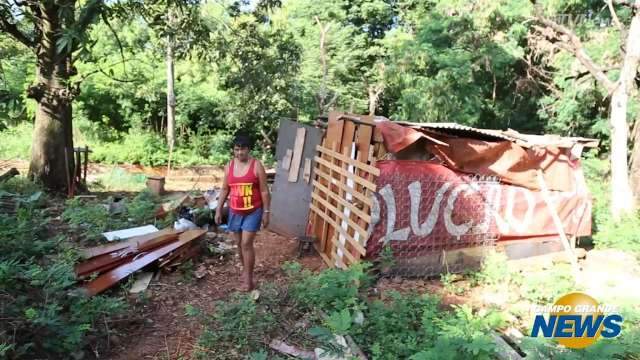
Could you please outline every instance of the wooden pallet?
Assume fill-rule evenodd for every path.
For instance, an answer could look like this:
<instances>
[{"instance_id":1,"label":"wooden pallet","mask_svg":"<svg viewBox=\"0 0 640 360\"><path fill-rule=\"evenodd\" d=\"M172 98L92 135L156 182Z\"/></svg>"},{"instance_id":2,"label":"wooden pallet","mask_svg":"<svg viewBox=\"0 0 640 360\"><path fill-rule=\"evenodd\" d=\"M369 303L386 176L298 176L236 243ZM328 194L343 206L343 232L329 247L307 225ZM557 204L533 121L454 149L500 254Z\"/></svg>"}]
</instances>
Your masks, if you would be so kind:
<instances>
[{"instance_id":1,"label":"wooden pallet","mask_svg":"<svg viewBox=\"0 0 640 360\"><path fill-rule=\"evenodd\" d=\"M380 150L381 139L376 132L372 116L345 115L337 112L330 112L327 132L321 146L317 147L318 153L314 160L316 165L312 180L313 188L310 219L310 230L316 239L315 246L321 256L329 266L344 268L358 261L366 255L365 245L371 220L370 208L372 204L372 193L376 191L375 179L379 174L379 169L374 166L376 157Z\"/></svg>"}]
</instances>

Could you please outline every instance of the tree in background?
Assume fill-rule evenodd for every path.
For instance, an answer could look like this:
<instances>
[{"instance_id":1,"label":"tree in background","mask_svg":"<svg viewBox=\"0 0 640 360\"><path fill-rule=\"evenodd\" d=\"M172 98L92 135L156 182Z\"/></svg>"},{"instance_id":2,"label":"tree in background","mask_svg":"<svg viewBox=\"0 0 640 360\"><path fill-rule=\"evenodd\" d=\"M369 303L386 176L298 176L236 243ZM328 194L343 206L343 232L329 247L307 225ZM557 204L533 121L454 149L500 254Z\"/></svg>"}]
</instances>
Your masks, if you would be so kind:
<instances>
[{"instance_id":1,"label":"tree in background","mask_svg":"<svg viewBox=\"0 0 640 360\"><path fill-rule=\"evenodd\" d=\"M109 2L97 0L78 1L74 0L1 0L0 5L0 29L33 51L36 57L36 76L35 83L27 89L28 96L36 101L37 105L29 171L29 176L43 183L47 189L61 191L66 189L73 170L72 102L79 92L79 87L71 82L72 77L78 73L74 63L89 52L91 45L87 40L90 27L101 19L108 24L111 17L145 5L137 1L115 1ZM193 5L195 1L167 1L168 7L180 4Z\"/></svg>"},{"instance_id":2,"label":"tree in background","mask_svg":"<svg viewBox=\"0 0 640 360\"><path fill-rule=\"evenodd\" d=\"M229 24L212 35L214 44L209 55L212 61L217 64L222 82L220 87L229 93L224 105L226 128L233 130L245 130L257 138L264 149L273 149L277 131L277 125L280 118L285 117L291 118L296 117L294 100L297 96L298 87L295 77L299 68L301 49L284 24L273 20L274 12L278 10L278 2L262 1L252 11L242 10L236 2L227 9Z\"/></svg>"},{"instance_id":3,"label":"tree in background","mask_svg":"<svg viewBox=\"0 0 640 360\"><path fill-rule=\"evenodd\" d=\"M540 35L550 42L553 48L562 49L572 55L606 92L605 97L610 97L609 123L611 134L610 150L611 170L611 212L615 220L622 216L632 213L635 209L634 195L630 183L628 168L628 149L629 127L628 119L630 96L636 92L636 78L640 61L640 0L636 0L632 2L622 1L616 2L628 8L622 10L629 25L624 25L618 16L612 0L607 0L606 4L616 31L612 31L622 40L613 43L619 45L604 60L609 62L608 66L599 65L589 54L588 50L578 33L545 15L543 10L539 8L534 17L541 25L534 27ZM617 73L617 80L612 80L609 75L615 69ZM587 37L595 32L587 32Z\"/></svg>"}]
</instances>

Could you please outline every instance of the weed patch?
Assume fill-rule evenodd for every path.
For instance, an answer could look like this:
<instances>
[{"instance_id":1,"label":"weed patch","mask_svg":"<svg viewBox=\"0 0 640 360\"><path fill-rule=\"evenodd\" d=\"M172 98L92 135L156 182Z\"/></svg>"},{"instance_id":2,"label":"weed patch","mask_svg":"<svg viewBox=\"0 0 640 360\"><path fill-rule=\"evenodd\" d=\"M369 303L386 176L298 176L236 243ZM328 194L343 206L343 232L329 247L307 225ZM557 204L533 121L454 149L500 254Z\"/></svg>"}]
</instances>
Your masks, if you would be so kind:
<instances>
[{"instance_id":1,"label":"weed patch","mask_svg":"<svg viewBox=\"0 0 640 360\"><path fill-rule=\"evenodd\" d=\"M116 230L153 223L155 218L155 212L160 200L154 195L148 191L142 191L131 199L124 199L124 205L122 209L115 213L111 212L104 203L96 201L86 201L79 198L75 198L67 201L65 205L65 209L62 215L63 220L70 224L73 230L77 231L82 237L85 245L94 244L99 243L102 239L101 235L103 232ZM170 221L170 219L164 221Z\"/></svg>"},{"instance_id":2,"label":"weed patch","mask_svg":"<svg viewBox=\"0 0 640 360\"><path fill-rule=\"evenodd\" d=\"M15 216L0 214L0 298L3 304L0 309L0 356L11 358L80 358L87 343L87 335L102 336L102 326L96 326L111 316L125 311L125 304L118 299L102 297L86 298L75 291L76 282L73 267L77 257L64 235L50 236L48 229L49 221L41 201L20 208ZM28 185L23 178L2 185L2 191L10 190L26 203L38 192L29 193L38 188L35 184ZM21 188L27 192L20 193ZM46 197L40 194L39 199Z\"/></svg>"}]
</instances>

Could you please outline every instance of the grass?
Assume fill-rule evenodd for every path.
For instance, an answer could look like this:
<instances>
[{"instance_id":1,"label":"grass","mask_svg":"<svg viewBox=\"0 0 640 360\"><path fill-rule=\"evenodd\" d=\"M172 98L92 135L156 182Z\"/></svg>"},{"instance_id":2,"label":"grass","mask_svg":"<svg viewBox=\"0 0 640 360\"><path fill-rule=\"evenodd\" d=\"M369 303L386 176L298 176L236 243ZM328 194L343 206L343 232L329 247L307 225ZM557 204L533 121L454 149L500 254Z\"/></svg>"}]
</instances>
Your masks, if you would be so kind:
<instances>
[{"instance_id":1,"label":"grass","mask_svg":"<svg viewBox=\"0 0 640 360\"><path fill-rule=\"evenodd\" d=\"M121 168L117 167L113 167L108 173L98 175L94 182L89 184L90 191L118 191L133 192L142 191L146 186L146 176L143 174L132 174Z\"/></svg>"},{"instance_id":2,"label":"grass","mask_svg":"<svg viewBox=\"0 0 640 360\"><path fill-rule=\"evenodd\" d=\"M0 137L3 141L0 141L0 159L5 160L9 160L20 159L25 160L29 159L32 140L33 125L29 123L22 123L16 126L8 128L0 132Z\"/></svg>"},{"instance_id":3,"label":"grass","mask_svg":"<svg viewBox=\"0 0 640 360\"><path fill-rule=\"evenodd\" d=\"M0 311L0 358L22 359L45 358L85 358L90 336L99 340L106 336L103 324L110 318L126 312L126 304L117 298L99 296L87 298L75 291L76 280L73 267L78 258L68 233L52 231L52 215L46 206L57 199L49 198L38 186L20 176L0 184L0 192L8 194L19 203L19 209L15 215L0 214L0 297L2 305ZM100 352L106 349L99 344L91 344Z\"/></svg>"},{"instance_id":4,"label":"grass","mask_svg":"<svg viewBox=\"0 0 640 360\"><path fill-rule=\"evenodd\" d=\"M83 133L80 129L75 128L74 133L75 145L88 146L92 149L91 162L107 164L138 164L146 166L157 166L166 165L169 159L169 151L164 139L161 135L150 132L134 131L116 136L116 140L110 141L101 140ZM224 133L208 134L192 135L189 139L178 143L171 157L173 166L216 165L222 165L229 161L231 156L231 135ZM28 160L30 156L30 150L32 139L33 125L27 122L0 131L0 137L4 140L0 145L0 159L6 160L15 159ZM265 156L258 152L258 157L263 158L269 163L273 162L270 156Z\"/></svg>"}]
</instances>

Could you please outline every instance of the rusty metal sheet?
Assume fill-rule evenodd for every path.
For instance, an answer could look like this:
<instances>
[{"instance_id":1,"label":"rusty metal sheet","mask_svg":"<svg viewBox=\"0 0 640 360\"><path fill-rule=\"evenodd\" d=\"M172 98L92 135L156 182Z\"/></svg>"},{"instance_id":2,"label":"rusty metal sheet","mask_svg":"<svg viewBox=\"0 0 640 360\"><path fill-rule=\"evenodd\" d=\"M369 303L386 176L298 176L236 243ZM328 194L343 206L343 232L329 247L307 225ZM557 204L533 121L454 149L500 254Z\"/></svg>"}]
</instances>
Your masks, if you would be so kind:
<instances>
[{"instance_id":1,"label":"rusty metal sheet","mask_svg":"<svg viewBox=\"0 0 640 360\"><path fill-rule=\"evenodd\" d=\"M504 140L513 142L524 147L540 147L553 146L561 148L570 148L577 144L587 147L597 147L599 143L598 139L579 137L564 137L559 135L551 134L538 135L532 134L524 134L512 129L505 130L487 129L476 128L455 123L415 123L411 122L397 121L397 124L415 129L436 131L438 133L484 140Z\"/></svg>"},{"instance_id":2,"label":"rusty metal sheet","mask_svg":"<svg viewBox=\"0 0 640 360\"><path fill-rule=\"evenodd\" d=\"M511 140L489 141L471 137L456 137L436 135L432 133L433 137L447 144L443 145L432 141L425 141L423 152L435 155L450 168L465 173L499 177L501 181L534 190L539 190L539 184L537 178L537 169L543 169L544 178L551 190L569 192L581 187L584 182L579 159L573 156L569 148L560 148L553 146L530 148L523 147ZM408 148L425 135L419 130L393 122L381 122L376 126L382 133L386 149L394 153L398 153ZM456 128L464 129L469 127L460 125Z\"/></svg>"},{"instance_id":3,"label":"rusty metal sheet","mask_svg":"<svg viewBox=\"0 0 640 360\"><path fill-rule=\"evenodd\" d=\"M116 268L106 273L101 275L97 278L84 286L84 290L89 297L100 293L118 283L118 282L162 257L178 249L203 236L207 230L196 229L198 230L188 230L179 235L178 241L170 243L146 253L141 253L132 261Z\"/></svg>"}]
</instances>

